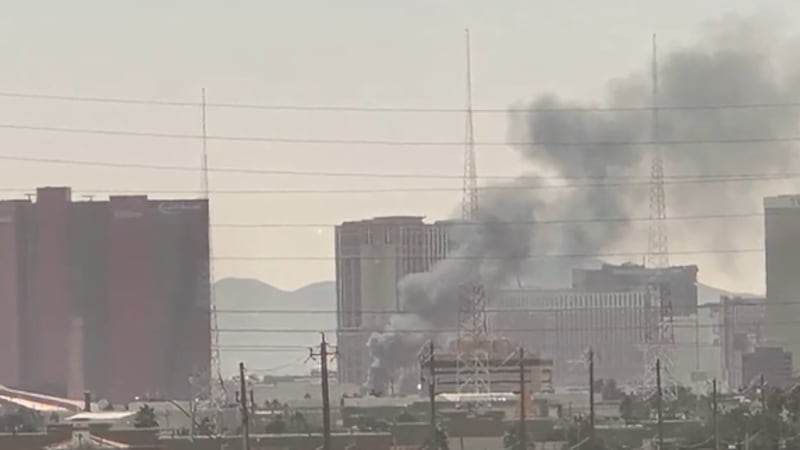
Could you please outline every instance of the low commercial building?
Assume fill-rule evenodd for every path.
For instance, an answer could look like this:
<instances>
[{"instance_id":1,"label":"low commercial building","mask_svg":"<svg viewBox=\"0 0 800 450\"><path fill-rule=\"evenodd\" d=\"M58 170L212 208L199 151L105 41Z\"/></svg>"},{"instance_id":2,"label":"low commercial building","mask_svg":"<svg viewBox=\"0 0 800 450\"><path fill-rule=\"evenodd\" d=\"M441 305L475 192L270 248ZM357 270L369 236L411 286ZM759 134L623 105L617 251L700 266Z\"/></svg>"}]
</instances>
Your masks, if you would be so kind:
<instances>
[{"instance_id":1,"label":"low commercial building","mask_svg":"<svg viewBox=\"0 0 800 450\"><path fill-rule=\"evenodd\" d=\"M512 341L505 339L494 339L483 343L487 347L489 358L488 363L489 383L492 393L511 393L520 391L520 361L517 352L518 345ZM443 394L458 393L459 389L457 348L458 342L452 342L447 352L436 355L433 367L438 392ZM523 359L521 363L525 372L524 376L527 390L532 393L552 390L552 382L553 361L529 352ZM431 362L429 357L423 356L421 360L421 372L427 376ZM462 343L462 350L469 343Z\"/></svg>"}]
</instances>

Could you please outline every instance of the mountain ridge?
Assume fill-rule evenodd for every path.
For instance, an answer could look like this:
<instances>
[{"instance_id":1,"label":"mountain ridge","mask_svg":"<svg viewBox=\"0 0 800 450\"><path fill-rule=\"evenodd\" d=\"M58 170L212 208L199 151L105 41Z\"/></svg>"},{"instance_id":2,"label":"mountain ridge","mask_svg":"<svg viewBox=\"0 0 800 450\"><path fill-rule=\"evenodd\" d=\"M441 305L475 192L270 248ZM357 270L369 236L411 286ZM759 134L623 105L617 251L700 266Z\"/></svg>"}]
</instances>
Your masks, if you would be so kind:
<instances>
[{"instance_id":1,"label":"mountain ridge","mask_svg":"<svg viewBox=\"0 0 800 450\"><path fill-rule=\"evenodd\" d=\"M314 367L307 360L308 348L319 344L319 331L330 331L328 338L334 344L336 337L336 281L328 280L311 283L293 290L283 290L263 281L251 278L230 277L219 280L214 286L215 302L218 311L217 316L222 371L227 375L234 375L241 360L256 373L277 375L307 373ZM721 295L757 297L751 294L739 294L698 283L698 304L705 304L718 301Z\"/></svg>"}]
</instances>

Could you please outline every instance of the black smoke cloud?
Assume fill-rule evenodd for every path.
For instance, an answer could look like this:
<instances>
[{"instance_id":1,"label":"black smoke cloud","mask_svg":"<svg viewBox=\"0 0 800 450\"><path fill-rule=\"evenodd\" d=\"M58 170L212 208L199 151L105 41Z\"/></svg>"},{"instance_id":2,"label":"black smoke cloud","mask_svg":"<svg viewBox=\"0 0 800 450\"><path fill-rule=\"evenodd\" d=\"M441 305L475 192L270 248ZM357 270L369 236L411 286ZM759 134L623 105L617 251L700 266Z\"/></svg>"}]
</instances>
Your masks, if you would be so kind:
<instances>
[{"instance_id":1,"label":"black smoke cloud","mask_svg":"<svg viewBox=\"0 0 800 450\"><path fill-rule=\"evenodd\" d=\"M659 137L664 160L667 210L669 216L759 212L764 196L794 191L794 183L762 181L741 182L741 175L781 173L797 164L795 143L758 141L775 137L797 136L800 108L762 106L796 101L800 96L800 72L775 56L799 47L789 38L776 31L773 22L762 19L730 19L707 26L705 35L693 46L662 51L658 58L659 100ZM566 100L550 92L511 109L574 109L566 112L510 113L510 141L537 142L542 145L515 145L515 149L535 168L552 175L570 177L569 184L605 184L601 187L569 190L548 203L548 216L563 218L647 217L649 213L648 183L653 146L627 144L652 140L652 112L632 108L652 106L651 61L643 61L641 70L608 83L603 101ZM534 236L537 248L569 253L592 253L643 250L646 246L646 222L580 224L542 229ZM671 249L712 249L760 246L760 220L668 222ZM705 256L701 263L716 265L734 279L752 270L751 259ZM562 145L562 143L623 143L619 145ZM717 175L740 180L708 180ZM679 108L685 106L718 106L709 108ZM702 180L686 180L687 176L706 177ZM758 104L762 107L725 107Z\"/></svg>"},{"instance_id":2,"label":"black smoke cloud","mask_svg":"<svg viewBox=\"0 0 800 450\"><path fill-rule=\"evenodd\" d=\"M457 246L450 258L440 261L429 272L407 275L398 284L401 305L408 314L394 315L385 331L373 334L367 344L375 361L370 370L369 383L372 388L384 392L389 382L401 374L404 369L415 366L418 350L429 339L439 340L453 337L445 330L453 330L457 325L461 289L468 284L474 271L478 271L482 282L486 288L501 286L520 271L520 265L531 253L529 228L519 222L529 222L533 219L534 199L509 186L482 197L482 203L473 222L468 224L456 223L450 224L451 236L457 241ZM402 386L417 384L406 380L399 380Z\"/></svg>"},{"instance_id":3,"label":"black smoke cloud","mask_svg":"<svg viewBox=\"0 0 800 450\"><path fill-rule=\"evenodd\" d=\"M464 243L453 259L444 260L428 273L407 276L399 285L405 308L412 314L394 316L385 333L373 335L369 346L375 359L370 380L379 387L402 368L415 364L416 351L428 338L449 338L436 330L454 327L459 290L476 264L489 285L503 285L521 270L518 263L534 247L537 253L589 253L642 250L646 247L646 223L609 222L518 228L509 234L510 221L525 221L535 217L581 219L636 217L648 216L648 175L654 146L628 144L652 140L651 111L633 109L652 105L650 73L651 61L643 61L641 70L609 82L603 100L567 100L553 93L543 94L529 103L516 105L511 109L562 110L557 112L510 113L509 139L537 175L556 175L574 187L555 190L524 189L532 180L523 176L515 185L521 189L489 190L481 199L481 226L465 228ZM796 164L794 143L757 141L766 138L795 136L800 122L800 108L776 107L723 107L727 105L779 103L800 99L800 72L774 58L782 52L792 54L793 42L759 20L734 19L715 24L695 45L662 51L659 57L659 131L665 167L668 216L760 211L763 196L781 193L793 185L784 182L690 181L685 176L728 176L785 172ZM671 249L737 248L752 236L760 237L760 222L693 221L668 223ZM546 284L546 278L568 279L568 269L580 261L552 258L526 263L522 269L533 283ZM732 279L748 267L729 257L705 260L729 271ZM488 257L514 255L504 263ZM676 108L671 107L715 105L719 108ZM465 251L476 259L457 258ZM616 145L594 145L590 143L620 143ZM402 330L423 330L419 333L407 333Z\"/></svg>"}]
</instances>

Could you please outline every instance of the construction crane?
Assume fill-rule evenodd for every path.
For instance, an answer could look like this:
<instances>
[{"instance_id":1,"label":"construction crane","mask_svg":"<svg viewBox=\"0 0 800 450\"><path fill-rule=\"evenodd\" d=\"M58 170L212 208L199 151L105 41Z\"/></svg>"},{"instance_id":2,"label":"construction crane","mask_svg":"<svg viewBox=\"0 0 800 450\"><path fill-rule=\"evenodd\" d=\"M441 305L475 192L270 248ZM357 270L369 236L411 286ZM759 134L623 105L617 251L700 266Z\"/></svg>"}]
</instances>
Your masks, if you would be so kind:
<instances>
[{"instance_id":1,"label":"construction crane","mask_svg":"<svg viewBox=\"0 0 800 450\"><path fill-rule=\"evenodd\" d=\"M459 393L487 394L491 393L490 378L490 353L491 349L486 311L486 294L480 276L480 262L476 260L468 260L472 267L468 278L461 288L459 302L459 325L456 345L457 355L457 380ZM474 135L472 106L470 37L469 30L465 30L466 44L466 115L462 204L462 221L468 224L477 220L478 200L477 171L474 144ZM490 396L475 396L488 400ZM473 232L480 232L479 227L475 227ZM468 259L475 256L467 254ZM466 248L467 253L471 250Z\"/></svg>"}]
</instances>

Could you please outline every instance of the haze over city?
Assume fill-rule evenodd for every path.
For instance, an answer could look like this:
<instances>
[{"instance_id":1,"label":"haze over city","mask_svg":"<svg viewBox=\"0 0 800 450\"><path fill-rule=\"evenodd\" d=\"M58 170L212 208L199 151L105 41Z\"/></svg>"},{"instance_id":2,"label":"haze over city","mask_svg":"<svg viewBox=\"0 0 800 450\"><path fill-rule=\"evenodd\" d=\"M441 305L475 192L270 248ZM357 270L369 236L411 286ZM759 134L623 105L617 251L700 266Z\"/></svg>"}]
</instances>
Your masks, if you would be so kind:
<instances>
[{"instance_id":1,"label":"haze over city","mask_svg":"<svg viewBox=\"0 0 800 450\"><path fill-rule=\"evenodd\" d=\"M169 1L111 2L91 1L8 4L0 18L0 362L0 450L114 448L153 450L437 450L770 449L800 449L800 74L800 2L784 0L503 2L459 1Z\"/></svg>"},{"instance_id":2,"label":"haze over city","mask_svg":"<svg viewBox=\"0 0 800 450\"><path fill-rule=\"evenodd\" d=\"M657 33L662 55L699 43L715 33L758 33L757 45L774 44L773 55L792 52L791 24L800 13L800 7L789 1L702 1L622 3L601 7L592 2L539 5L529 2L509 2L502 8L479 2L345 2L332 5L309 2L276 3L150 2L112 5L106 2L54 3L43 9L27 1L4 14L2 47L6 62L0 80L8 92L198 102L203 87L210 102L280 105L349 105L387 107L460 108L464 106L464 66L463 29L470 26L473 36L473 95L475 107L504 109L547 93L582 104L605 104L612 82L649 70L651 33ZM212 221L217 224L296 223L321 224L310 228L215 228L214 254L239 257L332 256L332 225L347 219L403 213L445 219L455 212L460 193L454 190L416 195L412 192L361 194L212 194ZM463 117L459 114L378 114L209 108L209 135L284 137L306 139L362 139L422 141L463 141ZM422 173L460 175L461 148L232 142L211 140L210 166L322 172ZM189 134L200 134L199 108L53 102L4 97L0 110L2 123ZM200 167L199 140L51 133L3 129L7 152L29 156ZM10 194L28 192L37 185L69 185L79 191L200 191L200 173L5 161L2 179ZM461 181L211 173L211 191L297 189L459 188ZM215 262L215 276L255 277L287 290L334 277L332 260L282 260ZM673 260L700 264L700 280L735 291L763 292L763 257L747 254L731 256L736 264L723 270L706 264L716 259L709 255L675 256ZM510 176L538 171L510 147L477 147L479 176ZM477 141L503 141L509 137L509 116L499 113L475 115ZM735 243L742 247L761 247L759 219L738 220L749 232ZM708 247L702 242L673 232L674 248L690 249ZM633 235L625 250L644 250L644 234ZM755 195L736 207L736 211L759 210ZM724 23L748 22L734 31L724 31ZM648 176L647 166L629 176ZM646 203L635 212L646 216ZM764 182L752 187L766 190Z\"/></svg>"}]
</instances>

